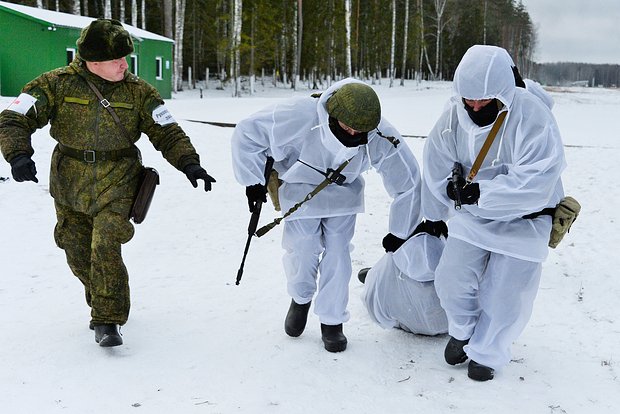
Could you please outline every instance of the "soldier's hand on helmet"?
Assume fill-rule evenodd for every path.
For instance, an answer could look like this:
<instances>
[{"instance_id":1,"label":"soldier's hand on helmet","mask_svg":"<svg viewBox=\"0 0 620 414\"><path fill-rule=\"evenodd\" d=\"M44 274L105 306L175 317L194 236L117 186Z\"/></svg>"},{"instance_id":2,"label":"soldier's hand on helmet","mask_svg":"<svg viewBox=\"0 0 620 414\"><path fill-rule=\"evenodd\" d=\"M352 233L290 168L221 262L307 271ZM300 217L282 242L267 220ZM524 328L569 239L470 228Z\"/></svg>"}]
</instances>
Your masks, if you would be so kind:
<instances>
[{"instance_id":1,"label":"soldier's hand on helmet","mask_svg":"<svg viewBox=\"0 0 620 414\"><path fill-rule=\"evenodd\" d=\"M462 204L476 204L480 196L480 191L478 183L467 183L466 180L461 177L459 177L457 184ZM446 185L446 192L448 196L451 200L456 200L456 196L454 187L451 181Z\"/></svg>"},{"instance_id":2,"label":"soldier's hand on helmet","mask_svg":"<svg viewBox=\"0 0 620 414\"><path fill-rule=\"evenodd\" d=\"M382 243L382 245L384 248L386 252L394 252L399 248L407 241L398 237L391 233L389 233L383 238Z\"/></svg>"},{"instance_id":3,"label":"soldier's hand on helmet","mask_svg":"<svg viewBox=\"0 0 620 414\"><path fill-rule=\"evenodd\" d=\"M190 164L183 169L183 173L185 173L188 179L191 183L194 188L197 188L199 179L204 180L204 188L206 192L210 191L212 188L211 184L217 181L207 173L207 171L198 164Z\"/></svg>"},{"instance_id":4,"label":"soldier's hand on helmet","mask_svg":"<svg viewBox=\"0 0 620 414\"><path fill-rule=\"evenodd\" d=\"M254 184L246 187L246 196L248 200L249 211L254 212L257 206L258 202L266 203L267 199L266 200L267 189L265 185L259 184Z\"/></svg>"},{"instance_id":5,"label":"soldier's hand on helmet","mask_svg":"<svg viewBox=\"0 0 620 414\"><path fill-rule=\"evenodd\" d=\"M32 181L38 184L38 180L36 177L37 172L36 168L35 163L30 156L26 155L19 155L10 160L10 162L12 175L15 181L19 182L28 181Z\"/></svg>"}]
</instances>

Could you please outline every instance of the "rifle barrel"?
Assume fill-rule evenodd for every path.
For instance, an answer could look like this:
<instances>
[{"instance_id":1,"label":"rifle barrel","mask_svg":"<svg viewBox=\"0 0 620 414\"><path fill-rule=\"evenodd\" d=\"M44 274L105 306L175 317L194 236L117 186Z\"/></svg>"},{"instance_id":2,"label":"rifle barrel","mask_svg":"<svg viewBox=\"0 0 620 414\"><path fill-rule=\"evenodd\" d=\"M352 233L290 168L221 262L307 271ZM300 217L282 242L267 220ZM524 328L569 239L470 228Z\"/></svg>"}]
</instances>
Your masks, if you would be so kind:
<instances>
[{"instance_id":1,"label":"rifle barrel","mask_svg":"<svg viewBox=\"0 0 620 414\"><path fill-rule=\"evenodd\" d=\"M259 220L263 202L259 200L256 203L255 208L251 215L251 217L248 226L248 236L246 242L244 251L241 263L237 273L235 285L239 285L241 279L243 274L243 271L246 259L249 249L252 237L255 235ZM267 157L264 174L265 180L265 187L267 186L270 174L273 167L274 159L271 157Z\"/></svg>"}]
</instances>

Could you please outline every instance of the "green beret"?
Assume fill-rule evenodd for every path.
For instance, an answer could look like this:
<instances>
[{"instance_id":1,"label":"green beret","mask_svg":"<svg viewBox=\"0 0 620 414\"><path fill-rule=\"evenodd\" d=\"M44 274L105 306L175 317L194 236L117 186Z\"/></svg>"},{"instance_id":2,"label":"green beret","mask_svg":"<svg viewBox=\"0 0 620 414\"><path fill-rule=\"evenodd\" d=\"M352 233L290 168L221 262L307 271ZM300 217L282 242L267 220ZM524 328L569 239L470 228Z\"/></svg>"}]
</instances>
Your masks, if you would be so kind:
<instances>
[{"instance_id":1,"label":"green beret","mask_svg":"<svg viewBox=\"0 0 620 414\"><path fill-rule=\"evenodd\" d=\"M80 37L76 43L78 50L78 56L85 61L94 62L100 62L118 59L126 56L134 51L133 42L129 33L127 32L119 21L111 19L98 19L91 22L89 25L82 29Z\"/></svg>"},{"instance_id":2,"label":"green beret","mask_svg":"<svg viewBox=\"0 0 620 414\"><path fill-rule=\"evenodd\" d=\"M363 132L371 131L377 127L381 119L381 108L379 99L372 87L362 83L347 83L333 93L327 102L327 111L330 116L358 131Z\"/></svg>"}]
</instances>

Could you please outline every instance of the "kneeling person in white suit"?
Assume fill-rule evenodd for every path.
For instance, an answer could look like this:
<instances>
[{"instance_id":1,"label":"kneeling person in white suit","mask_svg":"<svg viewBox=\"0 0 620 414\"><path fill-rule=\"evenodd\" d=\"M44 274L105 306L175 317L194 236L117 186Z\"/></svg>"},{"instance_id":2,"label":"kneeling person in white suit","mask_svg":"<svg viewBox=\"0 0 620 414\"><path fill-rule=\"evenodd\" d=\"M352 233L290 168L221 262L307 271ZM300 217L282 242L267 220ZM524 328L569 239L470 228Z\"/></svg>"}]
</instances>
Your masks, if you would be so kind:
<instances>
[{"instance_id":1,"label":"kneeling person in white suit","mask_svg":"<svg viewBox=\"0 0 620 414\"><path fill-rule=\"evenodd\" d=\"M371 269L362 269L357 277L365 284L362 296L362 300L367 309L372 320L385 329L398 328L415 334L434 335L448 333L448 323L445 312L441 307L434 285L434 274L445 244L447 228L444 222L438 222L424 222L415 230L414 235L393 251L386 245L386 253Z\"/></svg>"}]
</instances>

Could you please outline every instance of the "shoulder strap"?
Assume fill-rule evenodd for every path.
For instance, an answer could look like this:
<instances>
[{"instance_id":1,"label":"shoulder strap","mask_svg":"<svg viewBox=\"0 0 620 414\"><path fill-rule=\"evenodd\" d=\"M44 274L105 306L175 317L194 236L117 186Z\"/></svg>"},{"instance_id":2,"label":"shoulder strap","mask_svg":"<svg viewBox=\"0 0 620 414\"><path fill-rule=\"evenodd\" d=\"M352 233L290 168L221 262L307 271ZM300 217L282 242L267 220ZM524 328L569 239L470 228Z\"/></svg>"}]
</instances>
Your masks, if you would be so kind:
<instances>
[{"instance_id":1,"label":"shoulder strap","mask_svg":"<svg viewBox=\"0 0 620 414\"><path fill-rule=\"evenodd\" d=\"M257 237L261 237L276 226L283 220L292 214L298 209L306 202L310 200L317 194L330 184L334 182L329 175L311 192L306 195L304 199L293 206L281 217L276 218L270 223L262 227L255 232ZM348 165L352 158L344 161L337 169L332 171L336 175L340 174L344 168Z\"/></svg>"},{"instance_id":2,"label":"shoulder strap","mask_svg":"<svg viewBox=\"0 0 620 414\"><path fill-rule=\"evenodd\" d=\"M500 113L486 139L478 155L475 160L473 165L468 175L467 180L469 182L473 181L474 178L478 172L502 124L508 111L504 111Z\"/></svg>"},{"instance_id":3,"label":"shoulder strap","mask_svg":"<svg viewBox=\"0 0 620 414\"><path fill-rule=\"evenodd\" d=\"M99 100L101 105L108 111L128 141L131 147L135 144L131 140L130 135L122 123L120 119L112 107L107 99L105 99L97 87L88 79L84 77L84 79L88 85L95 94Z\"/></svg>"}]
</instances>

